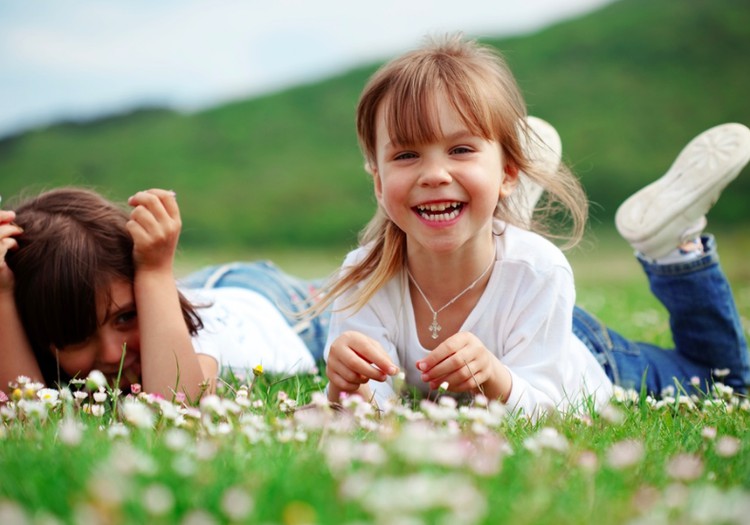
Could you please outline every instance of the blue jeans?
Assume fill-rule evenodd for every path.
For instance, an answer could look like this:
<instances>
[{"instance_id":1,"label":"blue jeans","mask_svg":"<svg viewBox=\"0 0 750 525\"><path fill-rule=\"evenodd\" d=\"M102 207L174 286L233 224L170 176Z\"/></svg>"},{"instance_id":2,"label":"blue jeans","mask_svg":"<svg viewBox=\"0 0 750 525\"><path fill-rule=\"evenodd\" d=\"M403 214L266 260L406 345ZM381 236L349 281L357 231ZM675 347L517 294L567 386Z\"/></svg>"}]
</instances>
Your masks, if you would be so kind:
<instances>
[{"instance_id":1,"label":"blue jeans","mask_svg":"<svg viewBox=\"0 0 750 525\"><path fill-rule=\"evenodd\" d=\"M643 385L649 393L658 394L667 386L683 387L688 394L695 391L690 379L697 378L704 392L716 380L734 388L737 392L746 393L750 378L750 367L747 344L729 284L720 266L714 238L706 235L703 239L705 255L693 261L678 264L660 265L638 258L647 275L652 292L668 311L675 349L664 349L651 344L631 341L605 326L590 314L576 306L573 319L573 332L594 354L613 382L624 387L640 390ZM727 377L717 378L712 372L718 369L730 369Z\"/></svg>"},{"instance_id":2,"label":"blue jeans","mask_svg":"<svg viewBox=\"0 0 750 525\"><path fill-rule=\"evenodd\" d=\"M185 288L203 288L236 287L252 290L266 297L286 319L289 325L302 339L316 360L322 360L330 316L330 310L312 319L302 319L298 314L310 306L312 298L320 288L322 280L303 280L287 274L269 261L258 261L256 262L237 262L207 267L197 271L180 280L179 286Z\"/></svg>"}]
</instances>

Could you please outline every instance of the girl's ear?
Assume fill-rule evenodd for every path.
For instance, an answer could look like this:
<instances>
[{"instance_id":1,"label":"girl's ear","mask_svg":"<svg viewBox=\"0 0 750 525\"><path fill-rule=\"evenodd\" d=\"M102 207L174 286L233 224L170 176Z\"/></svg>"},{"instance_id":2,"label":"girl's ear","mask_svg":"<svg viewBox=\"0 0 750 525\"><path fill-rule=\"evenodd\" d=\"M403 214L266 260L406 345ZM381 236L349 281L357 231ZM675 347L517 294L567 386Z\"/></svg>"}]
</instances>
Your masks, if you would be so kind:
<instances>
[{"instance_id":1,"label":"girl's ear","mask_svg":"<svg viewBox=\"0 0 750 525\"><path fill-rule=\"evenodd\" d=\"M499 189L499 196L501 199L509 196L515 189L519 181L519 169L515 164L509 163L503 167L504 176Z\"/></svg>"},{"instance_id":2,"label":"girl's ear","mask_svg":"<svg viewBox=\"0 0 750 525\"><path fill-rule=\"evenodd\" d=\"M369 162L365 164L365 168L368 173L370 173L373 179L375 196L379 204L382 200L382 182L379 176L378 168Z\"/></svg>"}]
</instances>

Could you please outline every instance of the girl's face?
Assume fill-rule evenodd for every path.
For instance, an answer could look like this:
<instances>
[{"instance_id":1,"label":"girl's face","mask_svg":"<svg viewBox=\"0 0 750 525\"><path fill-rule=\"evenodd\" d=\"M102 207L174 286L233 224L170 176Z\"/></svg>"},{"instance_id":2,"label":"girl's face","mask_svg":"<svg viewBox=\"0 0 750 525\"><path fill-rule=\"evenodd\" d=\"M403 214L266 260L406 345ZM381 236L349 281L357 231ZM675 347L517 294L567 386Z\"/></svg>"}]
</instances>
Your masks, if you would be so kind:
<instances>
[{"instance_id":1,"label":"girl's face","mask_svg":"<svg viewBox=\"0 0 750 525\"><path fill-rule=\"evenodd\" d=\"M133 383L140 382L140 337L132 284L123 280L114 280L110 288L110 300L107 305L103 293L97 301L97 312L98 328L89 338L79 343L52 350L57 356L60 367L71 377L85 378L93 369L101 371L113 384L118 375L124 347L125 354L119 388L124 391Z\"/></svg>"},{"instance_id":2,"label":"girl's face","mask_svg":"<svg viewBox=\"0 0 750 525\"><path fill-rule=\"evenodd\" d=\"M491 241L493 216L499 199L508 197L517 183L517 170L507 168L500 143L474 135L444 97L439 97L437 104L441 138L426 144L397 144L391 141L381 105L376 124L376 166L372 167L376 196L388 215L407 235L407 244L410 250L417 246L434 253L446 253L461 249L486 249L486 245L477 244Z\"/></svg>"}]
</instances>

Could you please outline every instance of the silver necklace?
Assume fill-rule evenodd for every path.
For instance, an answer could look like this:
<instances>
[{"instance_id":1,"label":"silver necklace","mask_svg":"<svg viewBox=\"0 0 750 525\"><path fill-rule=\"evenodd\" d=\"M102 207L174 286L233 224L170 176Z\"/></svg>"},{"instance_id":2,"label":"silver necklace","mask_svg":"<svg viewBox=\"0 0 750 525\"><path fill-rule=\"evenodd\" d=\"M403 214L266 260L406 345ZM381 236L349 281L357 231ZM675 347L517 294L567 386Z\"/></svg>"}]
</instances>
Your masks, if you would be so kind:
<instances>
[{"instance_id":1,"label":"silver necklace","mask_svg":"<svg viewBox=\"0 0 750 525\"><path fill-rule=\"evenodd\" d=\"M431 337L434 339L438 339L438 332L442 329L441 325L437 322L437 317L439 313L451 305L475 286L488 272L492 267L496 259L493 257L486 269L466 288L437 310L434 309L424 293L407 267L406 269L408 277L415 286L430 310L433 316L429 329L432 333Z\"/></svg>"}]
</instances>

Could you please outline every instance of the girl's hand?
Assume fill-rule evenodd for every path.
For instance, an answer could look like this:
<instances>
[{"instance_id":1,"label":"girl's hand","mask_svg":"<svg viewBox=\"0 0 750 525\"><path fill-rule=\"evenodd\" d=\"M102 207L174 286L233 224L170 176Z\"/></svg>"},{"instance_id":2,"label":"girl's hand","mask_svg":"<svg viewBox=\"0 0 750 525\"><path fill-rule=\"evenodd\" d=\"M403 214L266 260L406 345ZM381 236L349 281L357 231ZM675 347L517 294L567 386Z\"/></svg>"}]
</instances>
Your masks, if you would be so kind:
<instances>
[{"instance_id":1,"label":"girl's hand","mask_svg":"<svg viewBox=\"0 0 750 525\"><path fill-rule=\"evenodd\" d=\"M36 381L43 381L43 377L38 363L29 343L18 313L13 292L15 282L13 273L6 262L6 256L9 251L17 248L18 244L14 237L22 233L23 229L11 222L15 219L15 212L7 210L0 210L0 360L0 391L5 391L9 393L7 389L9 382L14 381L21 375L27 376Z\"/></svg>"},{"instance_id":2,"label":"girl's hand","mask_svg":"<svg viewBox=\"0 0 750 525\"><path fill-rule=\"evenodd\" d=\"M128 199L128 204L134 208L127 225L134 242L133 256L135 265L137 270L171 271L181 229L181 220L179 210L174 192L160 189L151 189L139 192Z\"/></svg>"},{"instance_id":3,"label":"girl's hand","mask_svg":"<svg viewBox=\"0 0 750 525\"><path fill-rule=\"evenodd\" d=\"M15 219L15 212L12 211L0 210L0 293L12 291L14 284L14 278L12 272L6 262L6 254L11 250L17 248L17 242L14 236L21 234L24 230L11 222Z\"/></svg>"},{"instance_id":4,"label":"girl's hand","mask_svg":"<svg viewBox=\"0 0 750 525\"><path fill-rule=\"evenodd\" d=\"M337 403L342 392L351 393L362 392L361 388L371 379L383 382L388 375L392 376L398 373L398 369L378 342L360 332L350 331L341 334L331 346L326 366L326 373L329 380L329 399Z\"/></svg>"},{"instance_id":5,"label":"girl's hand","mask_svg":"<svg viewBox=\"0 0 750 525\"><path fill-rule=\"evenodd\" d=\"M438 389L442 383L449 382L448 391L480 393L491 399L507 400L511 387L511 376L507 369L483 344L475 335L467 332L459 332L444 341L425 358L415 364L422 373L422 379L434 390Z\"/></svg>"}]
</instances>

